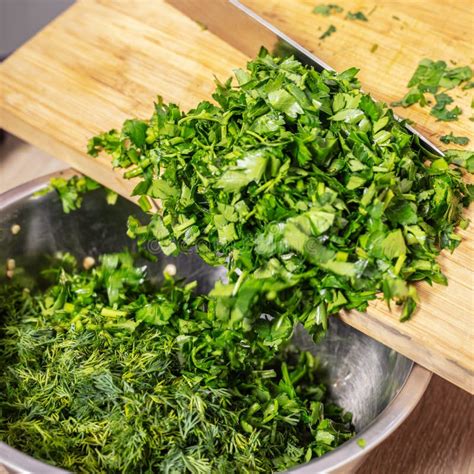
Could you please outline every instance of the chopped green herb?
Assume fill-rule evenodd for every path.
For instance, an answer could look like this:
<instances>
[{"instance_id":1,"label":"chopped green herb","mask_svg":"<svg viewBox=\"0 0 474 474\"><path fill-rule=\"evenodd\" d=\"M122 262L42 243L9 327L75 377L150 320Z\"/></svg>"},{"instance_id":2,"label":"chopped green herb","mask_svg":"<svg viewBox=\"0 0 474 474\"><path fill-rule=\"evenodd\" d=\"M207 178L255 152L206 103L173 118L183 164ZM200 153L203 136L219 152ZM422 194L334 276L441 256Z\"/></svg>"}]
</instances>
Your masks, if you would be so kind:
<instances>
[{"instance_id":1,"label":"chopped green herb","mask_svg":"<svg viewBox=\"0 0 474 474\"><path fill-rule=\"evenodd\" d=\"M375 53L376 52L378 48L378 44L374 44L371 48L371 53Z\"/></svg>"},{"instance_id":2,"label":"chopped green herb","mask_svg":"<svg viewBox=\"0 0 474 474\"><path fill-rule=\"evenodd\" d=\"M316 6L315 6L312 11L315 14L319 14L325 16L330 16L331 14L338 13L342 12L344 10L339 5L335 4L321 4Z\"/></svg>"},{"instance_id":3,"label":"chopped green herb","mask_svg":"<svg viewBox=\"0 0 474 474\"><path fill-rule=\"evenodd\" d=\"M452 132L448 135L445 135L440 137L440 139L443 143L447 144L454 143L452 144L462 145L466 145L470 142L468 137L458 136L454 136Z\"/></svg>"},{"instance_id":4,"label":"chopped green herb","mask_svg":"<svg viewBox=\"0 0 474 474\"><path fill-rule=\"evenodd\" d=\"M456 120L461 113L461 109L457 107L450 111L447 110L445 106L453 101L446 93L437 94L440 88L449 89L456 87L465 82L470 80L472 76L472 70L469 66L448 68L446 62L442 61L435 61L428 59L423 59L419 64L414 74L408 84L409 90L407 94L399 101L391 103L394 106L399 106L408 107L418 102L422 106L426 105L428 101L425 96L427 93L435 95L436 104L431 111L431 114L440 120L449 121Z\"/></svg>"},{"instance_id":5,"label":"chopped green herb","mask_svg":"<svg viewBox=\"0 0 474 474\"><path fill-rule=\"evenodd\" d=\"M473 88L474 86L474 81L469 81L471 82L467 82L462 88L463 90L467 90Z\"/></svg>"},{"instance_id":6,"label":"chopped green herb","mask_svg":"<svg viewBox=\"0 0 474 474\"><path fill-rule=\"evenodd\" d=\"M147 282L144 267L134 267L130 254L103 255L99 265L88 271L78 271L74 258L66 254L44 274L52 280L47 288L26 290L13 282L0 286L0 307L2 311L0 330L0 439L33 456L74 472L269 472L282 471L332 450L354 435L350 415L328 400L328 391L316 374L317 361L313 355L288 346L279 350L241 330L231 331L222 326L217 307L206 297L193 293L193 284L181 285L168 276L157 290ZM284 325L261 319L262 330L288 343L290 335Z\"/></svg>"},{"instance_id":7,"label":"chopped green herb","mask_svg":"<svg viewBox=\"0 0 474 474\"><path fill-rule=\"evenodd\" d=\"M366 446L366 440L363 438L359 438L357 441L358 446L362 448L365 448Z\"/></svg>"},{"instance_id":8,"label":"chopped green herb","mask_svg":"<svg viewBox=\"0 0 474 474\"><path fill-rule=\"evenodd\" d=\"M50 180L49 186L36 193L37 196L43 195L53 191L57 192L62 204L64 213L68 213L78 209L81 207L84 194L100 187L99 183L86 176L72 176L71 178L67 179L60 177L55 177Z\"/></svg>"},{"instance_id":9,"label":"chopped green herb","mask_svg":"<svg viewBox=\"0 0 474 474\"><path fill-rule=\"evenodd\" d=\"M89 192L101 187L101 185L92 179L86 176L79 176L75 175L67 179L62 177L55 177L50 180L49 185L35 194L37 197L55 191L58 195L61 201L64 213L68 213L78 209L81 207L84 195ZM115 204L118 196L115 192L107 189L106 192L106 197L107 203L111 205Z\"/></svg>"},{"instance_id":10,"label":"chopped green herb","mask_svg":"<svg viewBox=\"0 0 474 474\"><path fill-rule=\"evenodd\" d=\"M346 19L353 20L357 20L367 22L368 20L368 19L363 12L357 11L359 12L351 13L353 12L348 12L346 16Z\"/></svg>"},{"instance_id":11,"label":"chopped green herb","mask_svg":"<svg viewBox=\"0 0 474 474\"><path fill-rule=\"evenodd\" d=\"M334 25L330 25L328 28L328 29L318 38L323 40L326 38L330 36L336 31L336 27Z\"/></svg>"},{"instance_id":12,"label":"chopped green herb","mask_svg":"<svg viewBox=\"0 0 474 474\"><path fill-rule=\"evenodd\" d=\"M394 15L393 14L392 18L398 21L400 21L400 18L398 16Z\"/></svg>"},{"instance_id":13,"label":"chopped green herb","mask_svg":"<svg viewBox=\"0 0 474 474\"><path fill-rule=\"evenodd\" d=\"M259 314L272 314L276 328L261 335L268 346L279 345L299 321L317 338L325 331L327 317L343 308L363 310L380 292L388 302L394 301L402 306L401 319L409 318L419 301L412 282L423 280L447 284L436 257L444 247L454 251L461 239L454 231L462 219L462 208L472 200L470 188L463 182L463 167L450 168L444 158L427 155L417 144L417 138L395 119L391 110L361 91L355 67L338 74L326 71L320 73L292 58L276 58L264 51L243 70L236 70L237 87L230 80L217 84L213 97L218 105L203 101L186 114L173 104L166 105L159 101L146 131L146 145L139 149L121 133L102 134L91 141L90 152L95 155L103 148L114 156L116 166L129 167L131 153L137 157L135 166L143 170L134 194L162 200L162 215L153 214L146 226L131 216L128 234L144 245L150 239L158 240L165 254L175 254L195 246L199 255L211 265L227 265L228 283L218 283L211 294L224 327L260 333Z\"/></svg>"},{"instance_id":14,"label":"chopped green herb","mask_svg":"<svg viewBox=\"0 0 474 474\"><path fill-rule=\"evenodd\" d=\"M448 162L457 166L463 167L463 168L467 169L470 173L474 173L474 151L462 150L454 150L453 149L445 151L445 156ZM472 188L469 188L471 191L472 193Z\"/></svg>"},{"instance_id":15,"label":"chopped green herb","mask_svg":"<svg viewBox=\"0 0 474 474\"><path fill-rule=\"evenodd\" d=\"M442 77L440 81L439 86L443 88L450 89L458 86L465 81L469 81L472 77L472 70L468 65L463 67L447 68Z\"/></svg>"},{"instance_id":16,"label":"chopped green herb","mask_svg":"<svg viewBox=\"0 0 474 474\"><path fill-rule=\"evenodd\" d=\"M450 110L445 107L452 103L453 99L445 93L441 93L434 96L436 103L431 109L430 114L437 118L438 120L447 121L452 121L457 120L462 111L458 106L456 106Z\"/></svg>"},{"instance_id":17,"label":"chopped green herb","mask_svg":"<svg viewBox=\"0 0 474 474\"><path fill-rule=\"evenodd\" d=\"M107 189L106 192L106 200L109 205L115 205L118 198L118 194L115 192L109 189Z\"/></svg>"}]
</instances>

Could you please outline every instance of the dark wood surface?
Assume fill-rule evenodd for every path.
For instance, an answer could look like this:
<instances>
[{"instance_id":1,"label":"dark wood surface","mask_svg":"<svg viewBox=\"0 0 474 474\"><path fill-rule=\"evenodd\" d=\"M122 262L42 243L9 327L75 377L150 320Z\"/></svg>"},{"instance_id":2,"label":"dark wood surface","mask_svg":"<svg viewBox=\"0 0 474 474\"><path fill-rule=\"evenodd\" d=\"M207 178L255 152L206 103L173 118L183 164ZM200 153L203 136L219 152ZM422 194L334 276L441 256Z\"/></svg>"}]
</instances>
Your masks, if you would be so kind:
<instances>
[{"instance_id":1,"label":"dark wood surface","mask_svg":"<svg viewBox=\"0 0 474 474\"><path fill-rule=\"evenodd\" d=\"M370 453L367 459L357 471L357 474L470 474L474 473L474 403L471 395L437 376L433 376L426 392L419 404L401 427L376 449Z\"/></svg>"}]
</instances>

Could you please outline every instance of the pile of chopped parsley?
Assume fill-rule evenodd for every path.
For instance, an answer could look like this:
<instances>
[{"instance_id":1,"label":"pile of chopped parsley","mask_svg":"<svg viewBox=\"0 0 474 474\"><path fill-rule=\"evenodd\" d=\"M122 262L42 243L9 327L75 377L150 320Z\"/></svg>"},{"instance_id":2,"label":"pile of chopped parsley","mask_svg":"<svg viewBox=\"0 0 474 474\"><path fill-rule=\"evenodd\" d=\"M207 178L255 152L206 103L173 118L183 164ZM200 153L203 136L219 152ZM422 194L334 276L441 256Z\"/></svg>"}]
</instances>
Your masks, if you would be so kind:
<instances>
[{"instance_id":1,"label":"pile of chopped parsley","mask_svg":"<svg viewBox=\"0 0 474 474\"><path fill-rule=\"evenodd\" d=\"M98 266L90 271L79 271L73 257L67 254L51 264L40 279L44 289L25 289L16 278L0 287L0 440L35 457L75 472L192 472L272 472L286 469L332 450L353 435L350 414L328 401L326 388L316 377L317 361L311 353L298 351L285 340L277 352L260 336L226 328L219 320L214 301L193 291L195 284L177 282L167 274L158 290L147 282L145 267L136 267L129 253L103 255ZM261 319L261 328L272 331L271 321Z\"/></svg>"},{"instance_id":2,"label":"pile of chopped parsley","mask_svg":"<svg viewBox=\"0 0 474 474\"><path fill-rule=\"evenodd\" d=\"M217 82L213 103L204 101L188 112L158 100L151 120L126 120L121 132L113 130L91 139L88 152L95 157L102 149L113 157L113 166L126 169L125 176L141 179L134 191L145 211L151 208L150 199L161 200L162 210L144 223L130 216L128 234L143 244L151 239L158 241L165 254L177 254L193 247L208 264L227 266L229 282L217 284L211 294L221 323L229 329L260 333L271 346L290 335L298 321L317 337L327 329L327 316L343 309L366 310L368 302L380 296L401 306L400 319L410 318L419 300L413 282L448 283L436 259L442 249L455 250L462 238L454 232L457 226L467 227L461 211L472 201L473 188L463 181L464 168L473 169L474 153L452 151L444 157L434 156L420 148L416 138L393 115L392 110L360 90L355 67L339 74L326 71L320 73L292 58L276 58L264 51L243 70L235 70L237 84ZM271 331L259 327L261 313L271 314L275 321Z\"/></svg>"},{"instance_id":3,"label":"pile of chopped parsley","mask_svg":"<svg viewBox=\"0 0 474 474\"><path fill-rule=\"evenodd\" d=\"M450 150L443 158L426 152L387 107L361 91L355 67L339 74L326 71L319 73L291 58L275 58L264 51L243 70L234 71L238 84L217 82L213 103L204 101L188 112L158 100L151 120L128 119L121 130L103 133L90 140L88 151L93 157L104 151L112 156L114 166L125 170L124 177L140 180L133 192L143 210L151 213L146 223L130 215L127 234L143 246L155 240L167 256L195 249L207 264L227 267L227 281L218 281L209 295L197 295L193 284L182 285L167 274L159 290L148 285L144 268L134 266L130 254L104 255L98 268L79 273L72 257L67 255L45 273L52 280L45 291L25 291L21 285L14 290L15 278L0 290L1 325L0 346L0 439L39 458L72 470L91 472L269 472L288 468L330 451L353 435L349 414L329 402L325 389L315 374L317 363L313 355L295 350L289 341L300 322L317 340L326 332L328 316L344 309L365 310L369 302L379 297L401 306L401 320L411 317L419 300L413 282L447 283L436 258L442 249L453 251L461 242L455 228L468 226L461 213L472 200L473 188L463 181L464 170L474 170L474 152ZM54 185L68 211L79 207L83 191L96 187L93 182L77 181ZM152 213L152 199L161 202L161 213Z\"/></svg>"}]
</instances>

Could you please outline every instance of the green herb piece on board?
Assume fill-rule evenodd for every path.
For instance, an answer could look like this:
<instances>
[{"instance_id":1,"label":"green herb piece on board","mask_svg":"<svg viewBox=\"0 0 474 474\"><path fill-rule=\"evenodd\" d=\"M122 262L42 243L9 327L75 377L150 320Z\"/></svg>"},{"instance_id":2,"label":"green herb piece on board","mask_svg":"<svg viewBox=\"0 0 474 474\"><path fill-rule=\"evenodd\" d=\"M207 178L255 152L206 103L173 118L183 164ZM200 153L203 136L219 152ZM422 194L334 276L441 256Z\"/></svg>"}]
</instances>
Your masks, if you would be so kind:
<instances>
[{"instance_id":1,"label":"green herb piece on board","mask_svg":"<svg viewBox=\"0 0 474 474\"><path fill-rule=\"evenodd\" d=\"M359 11L358 12L352 13L353 12L348 12L346 16L346 19L353 20L357 20L367 22L368 20L368 19L363 12Z\"/></svg>"},{"instance_id":2,"label":"green herb piece on board","mask_svg":"<svg viewBox=\"0 0 474 474\"><path fill-rule=\"evenodd\" d=\"M461 146L467 145L470 141L468 137L460 136L454 136L452 132L448 135L445 135L440 137L440 139L443 143L447 144L451 144L463 145Z\"/></svg>"},{"instance_id":3,"label":"green herb piece on board","mask_svg":"<svg viewBox=\"0 0 474 474\"><path fill-rule=\"evenodd\" d=\"M442 121L452 121L457 120L462 111L458 106L454 106L450 111L446 106L452 103L453 99L445 93L441 93L434 96L436 103L431 109L430 114Z\"/></svg>"},{"instance_id":4,"label":"green herb piece on board","mask_svg":"<svg viewBox=\"0 0 474 474\"><path fill-rule=\"evenodd\" d=\"M312 11L312 13L317 14L319 14L325 16L330 16L331 14L338 13L342 12L344 10L339 5L335 4L322 4L315 6Z\"/></svg>"},{"instance_id":5,"label":"green herb piece on board","mask_svg":"<svg viewBox=\"0 0 474 474\"><path fill-rule=\"evenodd\" d=\"M463 168L467 169L470 173L474 173L474 151L464 150L454 150L453 149L445 151L446 160L450 163ZM472 184L468 189L472 193L473 191Z\"/></svg>"},{"instance_id":6,"label":"green herb piece on board","mask_svg":"<svg viewBox=\"0 0 474 474\"><path fill-rule=\"evenodd\" d=\"M335 31L336 33L336 28L334 25L330 25L326 31L318 38L322 40L323 40L328 37L332 35Z\"/></svg>"},{"instance_id":7,"label":"green herb piece on board","mask_svg":"<svg viewBox=\"0 0 474 474\"><path fill-rule=\"evenodd\" d=\"M469 82L472 77L472 69L468 66L449 68L445 61L434 61L430 59L423 59L419 64L414 74L408 83L409 90L405 96L400 100L392 103L393 106L397 106L408 107L418 102L422 106L427 105L429 101L425 94L432 94L436 102L430 113L439 120L446 121L455 121L462 112L460 108L456 106L451 110L446 109L446 105L453 102L452 98L444 92L438 94L439 89L448 90L459 86L466 82L468 87Z\"/></svg>"}]
</instances>

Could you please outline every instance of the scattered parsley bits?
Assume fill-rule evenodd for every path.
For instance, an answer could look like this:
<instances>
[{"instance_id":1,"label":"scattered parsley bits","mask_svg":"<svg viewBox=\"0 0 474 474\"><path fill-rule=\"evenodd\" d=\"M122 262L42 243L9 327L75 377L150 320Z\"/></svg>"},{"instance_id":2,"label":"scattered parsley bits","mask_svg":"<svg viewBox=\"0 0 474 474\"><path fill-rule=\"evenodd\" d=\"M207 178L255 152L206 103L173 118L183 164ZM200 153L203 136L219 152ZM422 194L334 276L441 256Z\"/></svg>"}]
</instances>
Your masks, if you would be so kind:
<instances>
[{"instance_id":1,"label":"scattered parsley bits","mask_svg":"<svg viewBox=\"0 0 474 474\"><path fill-rule=\"evenodd\" d=\"M326 31L318 38L322 40L323 40L328 37L332 35L335 31L336 33L336 28L334 25L330 25Z\"/></svg>"},{"instance_id":2,"label":"scattered parsley bits","mask_svg":"<svg viewBox=\"0 0 474 474\"><path fill-rule=\"evenodd\" d=\"M111 205L115 205L117 201L118 197L118 194L115 192L109 189L106 189L106 200L107 204Z\"/></svg>"},{"instance_id":3,"label":"scattered parsley bits","mask_svg":"<svg viewBox=\"0 0 474 474\"><path fill-rule=\"evenodd\" d=\"M363 12L359 11L358 12L352 13L353 12L348 12L346 16L346 19L352 20L356 20L361 21L368 22L368 19Z\"/></svg>"},{"instance_id":4,"label":"scattered parsley bits","mask_svg":"<svg viewBox=\"0 0 474 474\"><path fill-rule=\"evenodd\" d=\"M462 239L454 232L462 220L462 208L472 200L472 187L464 184L462 162L459 158L451 169L446 159L425 153L417 144L417 138L395 119L391 110L361 91L355 67L339 74L326 71L320 73L292 58L276 58L264 51L243 70L236 70L237 87L229 81L217 83L213 97L217 103L202 102L186 113L173 104L155 103L155 112L146 125L146 139L137 144L128 139L126 131L111 131L92 138L88 149L93 156L104 150L113 156L115 166L127 168L142 178L133 194L162 200L162 215L152 214L148 224L130 216L128 234L142 244L157 239L166 255L195 247L200 256L210 265L226 265L229 282L217 284L211 294L224 327L260 333L259 317L263 312L274 317L274 329L264 332L265 343L272 346L291 333L299 321L316 337L325 331L328 316L344 308L363 310L381 292L386 301L401 304L401 320L412 315L419 299L413 281L447 284L436 258L444 247L453 251Z\"/></svg>"},{"instance_id":5,"label":"scattered parsley bits","mask_svg":"<svg viewBox=\"0 0 474 474\"><path fill-rule=\"evenodd\" d=\"M287 345L279 351L242 331L230 331L221 324L214 304L207 297L194 294L194 283L180 284L168 275L157 290L148 284L144 268L134 266L132 257L126 253L102 255L99 265L88 271L79 271L73 257L66 254L46 271L51 283L45 288L28 291L12 282L0 286L0 306L2 310L0 329L0 440L35 457L74 472L193 472L269 472L282 471L332 450L354 435L350 415L328 400L327 389L317 377L317 361L313 355ZM275 331L270 322L261 320L267 331ZM281 330L280 337L288 341Z\"/></svg>"},{"instance_id":6,"label":"scattered parsley bits","mask_svg":"<svg viewBox=\"0 0 474 474\"><path fill-rule=\"evenodd\" d=\"M430 59L423 59L419 64L414 74L408 84L409 90L405 96L399 101L391 103L394 106L408 107L416 103L425 107L429 102L425 94L432 94L436 102L432 108L430 114L442 121L450 121L457 120L462 111L457 105L449 111L446 106L454 101L446 92L438 93L439 89L448 90L459 86L463 83L469 81L472 77L472 69L468 66L448 68L446 62L442 61L434 61Z\"/></svg>"},{"instance_id":7,"label":"scattered parsley bits","mask_svg":"<svg viewBox=\"0 0 474 474\"><path fill-rule=\"evenodd\" d=\"M462 111L458 106L454 106L450 111L446 106L452 103L453 99L445 93L441 93L434 96L436 103L431 109L430 114L436 118L441 121L452 121L457 120Z\"/></svg>"},{"instance_id":8,"label":"scattered parsley bits","mask_svg":"<svg viewBox=\"0 0 474 474\"><path fill-rule=\"evenodd\" d=\"M329 16L334 13L339 13L343 11L343 8L336 4L322 4L315 6L312 11L315 14L319 14L325 16Z\"/></svg>"},{"instance_id":9,"label":"scattered parsley bits","mask_svg":"<svg viewBox=\"0 0 474 474\"><path fill-rule=\"evenodd\" d=\"M448 144L455 144L463 146L468 144L470 140L469 139L468 137L460 136L454 136L452 132L448 135L445 135L440 137L440 139L443 143Z\"/></svg>"}]
</instances>

